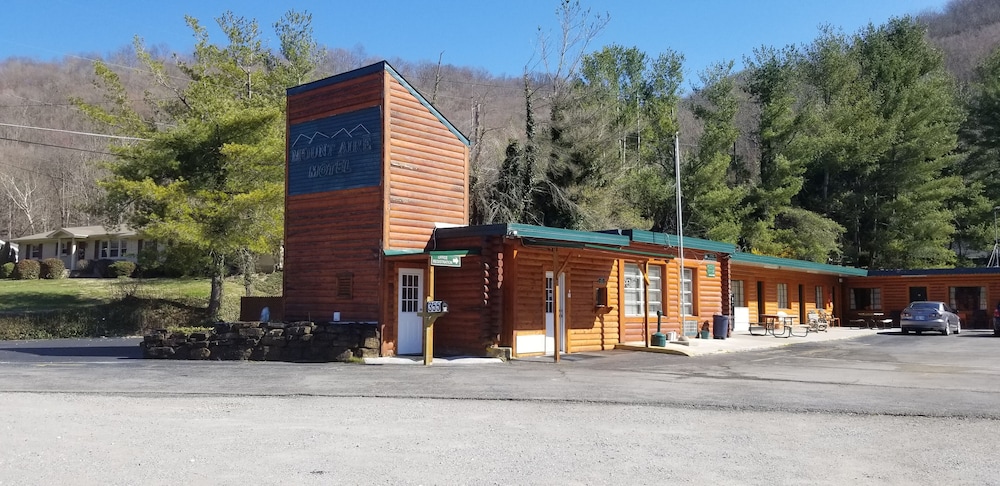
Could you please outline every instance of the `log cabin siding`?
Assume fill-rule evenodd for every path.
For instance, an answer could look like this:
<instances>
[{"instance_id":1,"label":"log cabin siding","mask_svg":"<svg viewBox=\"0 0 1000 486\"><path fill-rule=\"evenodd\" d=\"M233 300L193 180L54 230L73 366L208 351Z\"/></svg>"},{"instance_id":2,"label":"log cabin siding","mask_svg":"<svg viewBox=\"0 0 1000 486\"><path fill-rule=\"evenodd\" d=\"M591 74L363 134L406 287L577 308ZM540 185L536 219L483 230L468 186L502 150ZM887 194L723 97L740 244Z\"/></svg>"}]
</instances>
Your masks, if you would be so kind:
<instances>
[{"instance_id":1,"label":"log cabin siding","mask_svg":"<svg viewBox=\"0 0 1000 486\"><path fill-rule=\"evenodd\" d=\"M468 147L461 141L403 85L390 76L385 78L388 110L387 137L387 156L389 160L387 175L387 249L424 249L437 223L468 225Z\"/></svg>"},{"instance_id":2,"label":"log cabin siding","mask_svg":"<svg viewBox=\"0 0 1000 486\"><path fill-rule=\"evenodd\" d=\"M881 310L894 319L897 326L899 314L910 302L910 289L914 287L922 287L926 289L926 300L946 302L955 308L962 321L963 329L991 329L993 312L1000 300L1000 274L961 274L957 273L943 274L929 273L925 275L908 275L853 277L844 279L843 292L839 302L845 323L857 317L858 309L850 309L850 293L855 289L880 289L882 298ZM980 287L985 289L985 302L951 302L951 291L952 287Z\"/></svg>"},{"instance_id":3,"label":"log cabin siding","mask_svg":"<svg viewBox=\"0 0 1000 486\"><path fill-rule=\"evenodd\" d=\"M819 308L839 317L839 313L832 305L835 289L840 287L839 277L835 275L816 274L731 263L731 280L744 282L745 303L749 310L751 322L761 322L760 315L784 312L798 320L810 312ZM789 306L782 308L778 306L778 283L787 284ZM758 304L757 282L761 282L764 293L763 298L764 305L762 309ZM815 289L821 285L824 302L817 306L815 300ZM798 290L800 284L803 290L800 297Z\"/></svg>"}]
</instances>

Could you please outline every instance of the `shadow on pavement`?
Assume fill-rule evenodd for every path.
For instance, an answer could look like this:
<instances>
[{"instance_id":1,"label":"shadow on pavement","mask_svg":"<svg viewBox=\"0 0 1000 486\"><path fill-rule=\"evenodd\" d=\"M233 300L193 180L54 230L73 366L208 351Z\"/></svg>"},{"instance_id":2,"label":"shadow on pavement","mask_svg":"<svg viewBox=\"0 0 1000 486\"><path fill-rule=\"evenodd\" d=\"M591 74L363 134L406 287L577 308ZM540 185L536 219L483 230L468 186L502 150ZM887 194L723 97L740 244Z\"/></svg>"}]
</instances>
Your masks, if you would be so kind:
<instances>
[{"instance_id":1,"label":"shadow on pavement","mask_svg":"<svg viewBox=\"0 0 1000 486\"><path fill-rule=\"evenodd\" d=\"M10 341L0 342L0 357L6 355L16 360L13 355L18 354L54 358L79 358L142 359L142 353L138 344L139 340L126 338L112 338L110 339L65 339L46 341Z\"/></svg>"}]
</instances>

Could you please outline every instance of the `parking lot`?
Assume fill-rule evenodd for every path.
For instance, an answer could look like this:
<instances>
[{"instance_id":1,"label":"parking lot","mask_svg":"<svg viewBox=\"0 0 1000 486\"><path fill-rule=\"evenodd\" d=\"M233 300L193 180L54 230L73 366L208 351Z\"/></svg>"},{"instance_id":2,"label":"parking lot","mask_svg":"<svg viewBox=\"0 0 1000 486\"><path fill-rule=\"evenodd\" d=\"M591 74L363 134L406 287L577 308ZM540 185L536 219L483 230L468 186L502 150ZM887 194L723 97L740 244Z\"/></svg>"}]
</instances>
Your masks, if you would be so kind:
<instances>
[{"instance_id":1,"label":"parking lot","mask_svg":"<svg viewBox=\"0 0 1000 486\"><path fill-rule=\"evenodd\" d=\"M10 344L0 345L0 405L6 416L0 440L1 484L137 484L173 484L179 481L218 484L325 484L343 481L377 484L506 483L632 483L799 484L996 484L1000 468L992 458L1000 442L1000 366L995 358L1000 341L985 331L964 332L959 336L905 335L893 329L842 340L815 341L764 349L688 356L619 351L571 355L558 364L542 360L521 360L499 365L467 366L425 366L153 361L114 355L115 341L93 343L100 351L73 351L49 342L46 352L14 351L31 359L17 362L8 360Z\"/></svg>"}]
</instances>

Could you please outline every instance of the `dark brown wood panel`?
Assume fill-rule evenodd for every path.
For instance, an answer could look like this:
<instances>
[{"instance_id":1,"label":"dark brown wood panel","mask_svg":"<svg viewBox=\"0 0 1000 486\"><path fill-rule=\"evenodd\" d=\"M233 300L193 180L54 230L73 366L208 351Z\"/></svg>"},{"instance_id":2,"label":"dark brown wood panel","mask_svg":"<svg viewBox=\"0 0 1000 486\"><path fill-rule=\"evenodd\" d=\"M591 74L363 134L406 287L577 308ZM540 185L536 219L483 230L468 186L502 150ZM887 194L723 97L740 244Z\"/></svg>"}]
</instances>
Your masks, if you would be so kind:
<instances>
[{"instance_id":1,"label":"dark brown wood panel","mask_svg":"<svg viewBox=\"0 0 1000 486\"><path fill-rule=\"evenodd\" d=\"M378 299L380 288L380 254L379 247L382 235L381 188L374 187L299 196L286 197L285 268L284 294L286 318L293 319L329 320L334 312L340 312L342 320L378 321L380 317ZM352 294L349 298L337 297L338 275L351 274Z\"/></svg>"},{"instance_id":2,"label":"dark brown wood panel","mask_svg":"<svg viewBox=\"0 0 1000 486\"><path fill-rule=\"evenodd\" d=\"M354 111L364 108L381 105L383 101L383 81L384 72L380 72L339 83L318 88L287 97L287 120L290 125L321 118Z\"/></svg>"}]
</instances>

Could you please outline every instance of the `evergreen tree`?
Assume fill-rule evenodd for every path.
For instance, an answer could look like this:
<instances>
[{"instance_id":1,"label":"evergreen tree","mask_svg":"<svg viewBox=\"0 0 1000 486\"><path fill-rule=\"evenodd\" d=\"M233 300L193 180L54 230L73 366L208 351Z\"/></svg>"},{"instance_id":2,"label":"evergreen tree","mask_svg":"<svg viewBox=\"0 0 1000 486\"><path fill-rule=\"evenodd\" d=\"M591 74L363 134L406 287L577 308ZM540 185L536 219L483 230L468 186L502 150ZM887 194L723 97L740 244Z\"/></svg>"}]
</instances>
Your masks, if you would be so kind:
<instances>
[{"instance_id":1,"label":"evergreen tree","mask_svg":"<svg viewBox=\"0 0 1000 486\"><path fill-rule=\"evenodd\" d=\"M77 104L92 117L128 135L148 139L136 145L113 147L120 159L107 164L112 176L102 182L107 195L102 209L110 224L125 223L152 238L197 249L210 258L212 285L208 311L212 319L217 318L222 298L222 283L228 267L245 253L270 253L279 246L283 229L284 125L285 89L309 77L317 46L311 39L310 16L291 12L275 25L283 52L278 54L264 48L257 22L227 13L217 20L229 43L224 46L211 43L206 30L193 18L186 19L197 40L193 60L177 62L184 79L179 81L136 40L137 52L154 79L174 93L174 97L150 101L153 115L144 117L132 109L116 74L100 62L95 70L104 84L111 106Z\"/></svg>"}]
</instances>

